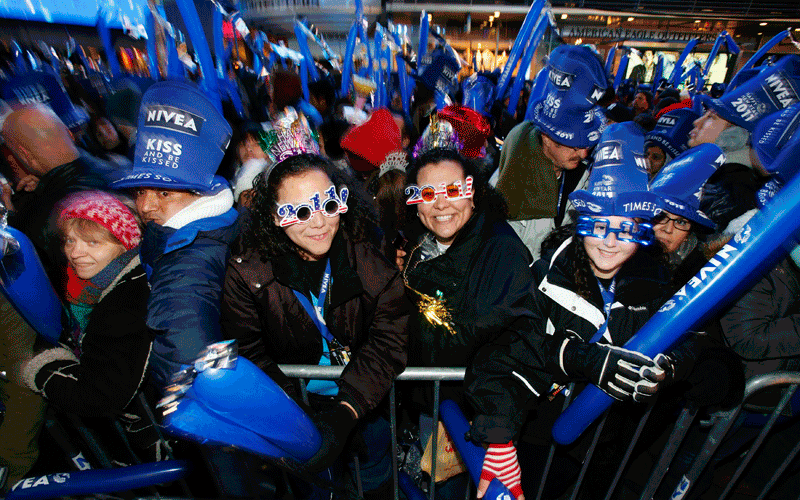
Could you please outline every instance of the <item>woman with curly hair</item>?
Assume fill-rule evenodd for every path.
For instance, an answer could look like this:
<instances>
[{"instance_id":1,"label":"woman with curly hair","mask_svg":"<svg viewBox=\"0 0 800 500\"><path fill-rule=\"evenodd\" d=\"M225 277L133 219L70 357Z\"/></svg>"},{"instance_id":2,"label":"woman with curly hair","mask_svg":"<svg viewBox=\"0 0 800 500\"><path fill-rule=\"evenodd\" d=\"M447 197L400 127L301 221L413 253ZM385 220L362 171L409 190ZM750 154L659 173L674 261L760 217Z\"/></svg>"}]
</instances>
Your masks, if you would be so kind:
<instances>
[{"instance_id":1,"label":"woman with curly hair","mask_svg":"<svg viewBox=\"0 0 800 500\"><path fill-rule=\"evenodd\" d=\"M654 394L665 377L664 361L621 348L663 303L662 286L669 281L666 269L656 258L639 248L653 243L653 231L648 221L659 211L656 197L647 191L647 173L640 165L643 155L643 136L629 123L611 125L604 133L597 148L587 190L575 191L569 196L580 215L576 224L555 230L542 246L542 258L534 264L533 328L527 332L509 331L478 351L466 378L467 396L476 411L471 427L471 439L488 445L478 497L482 495L492 478L497 477L519 498L523 490L532 491L539 481L553 423L563 407L562 388L573 381L593 383L615 399L622 401L644 401ZM554 467L566 484L571 484L568 460L562 463L557 455ZM554 485L549 481L545 497L559 496L550 489ZM528 410L533 409L531 422L526 422ZM601 481L607 474L592 476ZM515 447L519 447L519 463Z\"/></svg>"},{"instance_id":2,"label":"woman with curly hair","mask_svg":"<svg viewBox=\"0 0 800 500\"><path fill-rule=\"evenodd\" d=\"M242 236L239 247L233 250L226 275L222 307L222 325L225 337L239 340L239 353L259 366L289 394L299 399L299 387L282 373L277 364L345 365L341 377L335 381L310 381L308 391L314 419L324 439L319 453L305 466L312 471L323 470L335 462L355 427L370 445L366 458L362 456L361 475L366 498L386 498L390 487L391 463L388 422L374 411L387 394L393 380L406 366L407 324L410 308L399 272L372 243L376 230L373 207L355 182L327 160L317 155L303 154L283 160L255 180L251 224Z\"/></svg>"}]
</instances>

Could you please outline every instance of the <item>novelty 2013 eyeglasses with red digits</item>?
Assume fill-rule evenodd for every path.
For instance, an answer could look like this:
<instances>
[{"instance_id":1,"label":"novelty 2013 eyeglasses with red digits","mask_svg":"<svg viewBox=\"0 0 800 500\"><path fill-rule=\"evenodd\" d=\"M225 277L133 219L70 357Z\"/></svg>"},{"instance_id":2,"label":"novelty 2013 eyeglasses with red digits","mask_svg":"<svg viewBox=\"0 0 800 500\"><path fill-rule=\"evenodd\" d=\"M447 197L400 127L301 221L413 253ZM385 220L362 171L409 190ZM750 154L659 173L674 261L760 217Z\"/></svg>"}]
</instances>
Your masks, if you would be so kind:
<instances>
[{"instance_id":1,"label":"novelty 2013 eyeglasses with red digits","mask_svg":"<svg viewBox=\"0 0 800 500\"><path fill-rule=\"evenodd\" d=\"M321 213L327 217L334 217L347 212L347 207L346 203L349 193L348 187L342 187L337 195L335 186L331 185L324 193L327 197L323 202L320 192L314 193L309 199L312 203L306 204L294 205L290 203L279 205L277 212L278 216L282 218L280 222L280 227L285 227L297 224L306 223L310 221L316 213Z\"/></svg>"},{"instance_id":2,"label":"novelty 2013 eyeglasses with red digits","mask_svg":"<svg viewBox=\"0 0 800 500\"><path fill-rule=\"evenodd\" d=\"M468 176L465 181L465 187L462 187L462 183L460 180L449 183L451 184L440 183L438 191L433 185L418 186L413 184L406 187L405 194L410 195L406 203L408 205L423 203L427 204L434 203L436 199L439 195L444 195L449 202L472 197L473 193L472 189L473 181L473 176Z\"/></svg>"}]
</instances>

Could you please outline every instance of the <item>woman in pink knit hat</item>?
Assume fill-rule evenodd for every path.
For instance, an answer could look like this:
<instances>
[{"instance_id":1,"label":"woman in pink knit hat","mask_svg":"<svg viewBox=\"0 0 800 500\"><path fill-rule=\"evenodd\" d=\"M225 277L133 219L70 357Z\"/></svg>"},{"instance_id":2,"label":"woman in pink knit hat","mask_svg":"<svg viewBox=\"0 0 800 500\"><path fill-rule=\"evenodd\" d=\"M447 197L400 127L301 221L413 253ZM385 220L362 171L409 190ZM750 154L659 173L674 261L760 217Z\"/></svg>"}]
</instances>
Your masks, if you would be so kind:
<instances>
[{"instance_id":1,"label":"woman in pink knit hat","mask_svg":"<svg viewBox=\"0 0 800 500\"><path fill-rule=\"evenodd\" d=\"M139 260L140 227L131 210L114 196L100 191L85 191L67 198L61 205L57 225L67 263L66 273L65 299L71 321L61 337L59 346L36 353L23 367L23 379L30 389L41 394L52 404L62 410L83 416L118 416L130 405L144 377L152 339L145 322L149 290L144 269Z\"/></svg>"}]
</instances>

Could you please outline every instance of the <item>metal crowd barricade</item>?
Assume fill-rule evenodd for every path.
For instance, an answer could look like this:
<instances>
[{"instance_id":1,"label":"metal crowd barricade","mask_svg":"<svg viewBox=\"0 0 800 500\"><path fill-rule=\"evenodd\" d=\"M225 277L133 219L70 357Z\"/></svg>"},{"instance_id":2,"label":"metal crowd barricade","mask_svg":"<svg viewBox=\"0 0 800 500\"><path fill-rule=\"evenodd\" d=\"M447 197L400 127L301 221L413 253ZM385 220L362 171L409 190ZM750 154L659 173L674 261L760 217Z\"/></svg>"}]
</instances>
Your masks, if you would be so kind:
<instances>
[{"instance_id":1,"label":"metal crowd barricade","mask_svg":"<svg viewBox=\"0 0 800 500\"><path fill-rule=\"evenodd\" d=\"M409 367L397 377L397 381L422 381L433 382L434 396L432 412L433 421L432 446L431 478L436 478L436 465L440 393L440 385L442 381L463 381L465 374L465 368L431 368ZM282 372L287 376L301 379L301 388L304 401L308 403L306 388L306 379L335 380L340 376L344 366L287 365L278 365ZM399 498L398 486L397 439L396 391L393 383L389 395L390 419L394 496L395 500ZM363 496L360 475L357 471L357 486L359 496ZM429 492L429 498L433 499L435 494L435 481L431 481Z\"/></svg>"},{"instance_id":2,"label":"metal crowd barricade","mask_svg":"<svg viewBox=\"0 0 800 500\"><path fill-rule=\"evenodd\" d=\"M751 378L746 385L745 401L753 395L769 387L786 386L780 403L774 410L725 490L718 500L725 500L755 455L800 384L800 372L776 372ZM655 494L698 412L697 408L686 406L681 412L658 461L651 473L640 500L649 500ZM434 399L431 411L433 418L432 457L437 456L437 440L441 381L463 381L465 368L428 368L408 367L396 380L401 381L432 382ZM742 409L741 405L732 410L722 413L709 433L705 445L689 471L678 485L668 485L674 490L683 483L684 487L676 498L684 498L689 488L685 486L687 480L691 486L707 466L713 455ZM322 379L333 380L339 377L344 367L338 366L281 365L280 369L288 376L301 379L302 394L307 403L306 379ZM605 495L596 497L608 500L612 498L624 474L638 440L652 412L652 407L643 415L625 452L610 486ZM607 413L597 425L591 438L591 442L574 487L568 496L572 500L577 498L587 473L606 420ZM394 499L398 499L398 478L395 386L393 385L389 394L394 492ZM763 500L800 452L800 435L797 443L765 487L758 498ZM555 442L550 448L536 495L528 498L541 499L556 449ZM435 499L435 481L431 481L428 498ZM431 478L436 477L436 459L431 460ZM574 390L571 385L569 394L564 403L564 409L569 403ZM467 487L465 497L470 498L471 488ZM358 483L359 495L363 491Z\"/></svg>"},{"instance_id":3,"label":"metal crowd barricade","mask_svg":"<svg viewBox=\"0 0 800 500\"><path fill-rule=\"evenodd\" d=\"M754 377L747 382L744 401L767 388L785 387L779 404L775 407L748 450L723 492L717 499L724 500L728 497L758 453L800 385L800 372L774 372ZM715 423L708 433L704 446L678 484L664 484L674 493L670 498L685 498L708 465L718 448L725 442L728 433L733 427L744 405L740 405L731 410L717 414ZM639 498L643 500L651 499L661 484L698 412L697 408L689 406L682 410ZM397 381L433 382L432 441L431 479L436 477L436 466L440 393L440 384L444 381L462 381L465 374L465 368L412 368L405 369ZM280 369L288 376L300 379L303 398L308 401L305 383L307 379L337 379L343 370L342 366L281 365ZM652 411L652 407L643 415L627 448L607 492L592 497L610 500L614 495L637 443ZM396 390L393 384L389 394L394 498L399 499L398 453ZM591 443L572 491L565 498L576 499L584 482L606 420L605 415L597 425L590 439ZM800 436L794 436L792 449L776 469L758 496L759 500L765 498L800 453ZM82 426L79 420L73 419L72 423L83 443L103 468L111 466L102 447L87 429ZM535 496L529 491L529 498L541 499L556 450L555 443L550 448ZM50 419L47 430L58 440L66 443L64 430L55 422ZM77 451L61 443L70 459L78 456ZM435 499L436 487L435 480L431 482L427 497ZM186 496L191 496L187 483L181 481L181 488ZM570 403L574 388L570 386L569 397L565 398L564 408ZM360 473L356 472L359 496L363 493L360 481ZM125 451L134 456L133 463L139 462L128 443ZM468 486L464 496L469 499L474 489ZM124 433L119 426L115 427L124 440ZM796 417L789 424L797 423Z\"/></svg>"}]
</instances>

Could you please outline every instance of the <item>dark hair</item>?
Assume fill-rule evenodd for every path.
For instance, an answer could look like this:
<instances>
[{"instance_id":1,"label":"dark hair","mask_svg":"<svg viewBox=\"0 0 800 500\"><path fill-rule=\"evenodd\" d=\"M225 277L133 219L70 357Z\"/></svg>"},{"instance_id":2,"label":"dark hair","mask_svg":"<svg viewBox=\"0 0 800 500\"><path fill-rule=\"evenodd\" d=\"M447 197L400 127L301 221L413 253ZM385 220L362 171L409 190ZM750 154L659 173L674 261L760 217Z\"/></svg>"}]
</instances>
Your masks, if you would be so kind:
<instances>
[{"instance_id":1,"label":"dark hair","mask_svg":"<svg viewBox=\"0 0 800 500\"><path fill-rule=\"evenodd\" d=\"M332 80L324 76L315 82L310 82L308 85L309 93L318 99L322 99L326 100L327 112L335 106L336 98L336 92Z\"/></svg>"},{"instance_id":2,"label":"dark hair","mask_svg":"<svg viewBox=\"0 0 800 500\"><path fill-rule=\"evenodd\" d=\"M299 248L274 221L277 209L278 190L286 179L315 170L325 173L337 188L347 186L349 193L347 201L348 211L340 216L340 230L344 232L351 242L373 240L378 231L375 210L358 182L341 170L337 168L327 159L313 154L304 154L291 157L276 164L272 170L255 178L254 185L254 193L251 206L252 222L242 235L244 247L257 249L263 259L273 259L294 252L299 252Z\"/></svg>"},{"instance_id":3,"label":"dark hair","mask_svg":"<svg viewBox=\"0 0 800 500\"><path fill-rule=\"evenodd\" d=\"M574 270L573 277L575 284L575 292L580 296L591 301L594 281L592 280L595 276L591 266L591 261L587 253L583 244L583 237L577 234L576 229L578 223L574 222L555 229L544 239L541 245L541 254L543 255L550 251L555 251L564 241L573 236L573 240L566 249L567 254L567 258L572 264ZM577 219L578 213L572 213L575 219Z\"/></svg>"},{"instance_id":4,"label":"dark hair","mask_svg":"<svg viewBox=\"0 0 800 500\"><path fill-rule=\"evenodd\" d=\"M434 148L422 154L414 160L407 171L407 184L417 184L417 178L420 170L427 165L435 164L445 161L452 161L459 164L464 172L464 177L473 176L473 201L476 211L484 211L495 215L501 218L507 218L508 208L505 200L502 195L488 184L488 178L482 175L475 162L465 157L453 149L441 148Z\"/></svg>"},{"instance_id":5,"label":"dark hair","mask_svg":"<svg viewBox=\"0 0 800 500\"><path fill-rule=\"evenodd\" d=\"M379 170L373 171L367 182L368 189L374 196L375 205L378 211L380 228L384 233L387 241L391 242L397 234L405 225L407 215L405 191L406 173L396 169L387 171L381 176Z\"/></svg>"},{"instance_id":6,"label":"dark hair","mask_svg":"<svg viewBox=\"0 0 800 500\"><path fill-rule=\"evenodd\" d=\"M645 133L652 131L656 127L657 121L650 112L646 112L638 115L633 119L633 122L639 125L643 129Z\"/></svg>"}]
</instances>

